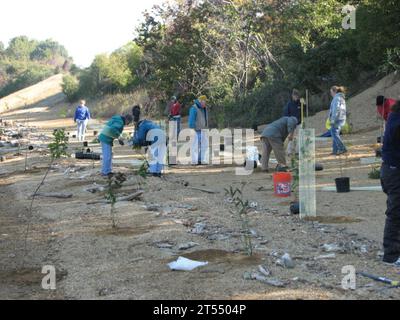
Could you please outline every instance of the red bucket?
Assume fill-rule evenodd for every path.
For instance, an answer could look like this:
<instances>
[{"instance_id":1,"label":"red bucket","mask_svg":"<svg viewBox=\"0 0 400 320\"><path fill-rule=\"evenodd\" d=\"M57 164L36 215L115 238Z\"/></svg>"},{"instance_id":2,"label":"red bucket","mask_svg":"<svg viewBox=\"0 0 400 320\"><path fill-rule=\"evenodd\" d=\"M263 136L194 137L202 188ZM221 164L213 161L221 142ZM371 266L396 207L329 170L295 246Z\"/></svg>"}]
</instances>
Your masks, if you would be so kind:
<instances>
[{"instance_id":1,"label":"red bucket","mask_svg":"<svg viewBox=\"0 0 400 320\"><path fill-rule=\"evenodd\" d=\"M274 191L274 195L278 197L290 197L291 195L292 174L289 172L279 172L274 174L273 175Z\"/></svg>"}]
</instances>

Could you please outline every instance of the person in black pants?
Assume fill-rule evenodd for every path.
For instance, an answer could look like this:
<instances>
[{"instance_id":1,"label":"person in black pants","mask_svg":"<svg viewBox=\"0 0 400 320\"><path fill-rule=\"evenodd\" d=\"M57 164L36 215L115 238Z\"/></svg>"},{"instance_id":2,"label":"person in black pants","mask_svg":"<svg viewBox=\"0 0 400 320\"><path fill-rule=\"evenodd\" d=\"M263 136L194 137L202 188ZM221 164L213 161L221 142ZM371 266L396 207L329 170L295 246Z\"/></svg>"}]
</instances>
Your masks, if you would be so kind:
<instances>
[{"instance_id":1,"label":"person in black pants","mask_svg":"<svg viewBox=\"0 0 400 320\"><path fill-rule=\"evenodd\" d=\"M386 219L383 244L384 248L384 253L383 262L400 267L400 100L392 107L392 112L388 119L384 137L382 153L383 163L381 170L381 181L383 190L388 196L387 204Z\"/></svg>"}]
</instances>

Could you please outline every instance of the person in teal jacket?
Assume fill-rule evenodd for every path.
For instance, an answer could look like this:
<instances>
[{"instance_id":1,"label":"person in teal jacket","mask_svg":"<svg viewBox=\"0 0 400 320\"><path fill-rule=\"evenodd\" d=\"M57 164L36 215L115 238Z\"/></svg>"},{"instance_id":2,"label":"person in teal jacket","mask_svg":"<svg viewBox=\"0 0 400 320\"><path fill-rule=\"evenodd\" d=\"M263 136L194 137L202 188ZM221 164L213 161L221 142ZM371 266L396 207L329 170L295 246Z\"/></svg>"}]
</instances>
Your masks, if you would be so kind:
<instances>
[{"instance_id":1,"label":"person in teal jacket","mask_svg":"<svg viewBox=\"0 0 400 320\"><path fill-rule=\"evenodd\" d=\"M120 138L125 126L130 124L134 120L131 114L127 114L123 116L119 115L114 115L107 123L102 130L98 138L101 144L102 148L102 170L101 172L103 176L107 176L112 173L112 151L113 143L115 139L119 139L119 143L123 146L123 142Z\"/></svg>"}]
</instances>

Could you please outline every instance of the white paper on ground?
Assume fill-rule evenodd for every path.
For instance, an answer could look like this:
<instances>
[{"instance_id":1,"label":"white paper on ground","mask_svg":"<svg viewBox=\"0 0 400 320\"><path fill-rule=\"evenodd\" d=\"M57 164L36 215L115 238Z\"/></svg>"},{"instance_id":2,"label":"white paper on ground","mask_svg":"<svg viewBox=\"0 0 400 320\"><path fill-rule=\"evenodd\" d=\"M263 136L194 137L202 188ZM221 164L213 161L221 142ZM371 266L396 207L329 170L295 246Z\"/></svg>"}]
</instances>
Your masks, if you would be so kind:
<instances>
[{"instance_id":1,"label":"white paper on ground","mask_svg":"<svg viewBox=\"0 0 400 320\"><path fill-rule=\"evenodd\" d=\"M198 267L208 265L208 262L204 262L194 261L183 257L179 257L177 261L172 262L168 264L171 270L186 271L191 271Z\"/></svg>"}]
</instances>

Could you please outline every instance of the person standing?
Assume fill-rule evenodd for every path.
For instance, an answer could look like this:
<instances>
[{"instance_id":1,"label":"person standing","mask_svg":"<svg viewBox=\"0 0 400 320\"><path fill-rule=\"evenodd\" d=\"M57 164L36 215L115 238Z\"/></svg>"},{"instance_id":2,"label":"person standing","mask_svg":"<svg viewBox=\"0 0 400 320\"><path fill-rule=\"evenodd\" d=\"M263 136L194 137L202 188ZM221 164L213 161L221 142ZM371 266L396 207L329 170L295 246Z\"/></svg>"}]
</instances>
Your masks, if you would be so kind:
<instances>
[{"instance_id":1,"label":"person standing","mask_svg":"<svg viewBox=\"0 0 400 320\"><path fill-rule=\"evenodd\" d=\"M393 107L387 121L383 144L382 153L383 163L381 169L381 182L384 193L388 196L387 203L386 218L383 243L384 251L383 262L400 267L400 100Z\"/></svg>"},{"instance_id":2,"label":"person standing","mask_svg":"<svg viewBox=\"0 0 400 320\"><path fill-rule=\"evenodd\" d=\"M304 112L305 105L304 107L304 101L301 97L299 92L297 89L293 89L291 99L287 104L284 109L283 116L286 117L296 117L298 121L297 127L293 137L297 137L297 129L301 124L303 119L302 118L302 107ZM297 150L297 146L296 139L294 139L288 143L287 150L287 155L291 156L291 155L295 154Z\"/></svg>"},{"instance_id":3,"label":"person standing","mask_svg":"<svg viewBox=\"0 0 400 320\"><path fill-rule=\"evenodd\" d=\"M208 164L209 160L208 158L209 154L208 146L209 148L207 130L209 125L208 118L207 97L203 95L196 99L194 104L191 108L189 114L189 128L195 130L195 135L193 140L192 151L192 164L197 165Z\"/></svg>"},{"instance_id":4,"label":"person standing","mask_svg":"<svg viewBox=\"0 0 400 320\"><path fill-rule=\"evenodd\" d=\"M101 144L102 150L102 169L101 173L103 176L107 176L112 173L112 153L113 143L115 139L119 139L120 146L124 144L120 137L123 131L125 126L130 124L133 120L132 114L127 114L123 116L121 115L114 115L107 123L102 130L98 138Z\"/></svg>"},{"instance_id":5,"label":"person standing","mask_svg":"<svg viewBox=\"0 0 400 320\"><path fill-rule=\"evenodd\" d=\"M333 155L340 155L348 152L343 142L340 137L341 130L346 123L346 107L345 94L346 88L339 86L333 86L330 91L330 93L333 99L330 106L329 116L329 120L331 127L331 135L333 143Z\"/></svg>"},{"instance_id":6,"label":"person standing","mask_svg":"<svg viewBox=\"0 0 400 320\"><path fill-rule=\"evenodd\" d=\"M181 130L181 111L182 107L180 103L176 97L174 95L172 98L172 103L169 114L169 119L172 121L176 122L177 130L177 137L178 137Z\"/></svg>"},{"instance_id":7,"label":"person standing","mask_svg":"<svg viewBox=\"0 0 400 320\"><path fill-rule=\"evenodd\" d=\"M302 109L301 111L302 106L300 94L298 90L297 89L293 89L291 99L287 104L284 109L283 116L286 117L296 117L298 121L299 126L302 122Z\"/></svg>"},{"instance_id":8,"label":"person standing","mask_svg":"<svg viewBox=\"0 0 400 320\"><path fill-rule=\"evenodd\" d=\"M80 103L76 109L74 117L74 122L77 123L77 135L78 141L80 141L81 142L85 140L85 137L87 125L91 117L90 112L87 106L86 105L86 101L81 99Z\"/></svg>"},{"instance_id":9,"label":"person standing","mask_svg":"<svg viewBox=\"0 0 400 320\"><path fill-rule=\"evenodd\" d=\"M262 171L268 172L269 161L271 152L274 151L275 156L278 162L277 168L282 168L282 169L287 167L286 158L284 147L285 140L293 141L295 131L297 126L298 120L296 117L283 117L266 126L261 136L262 148L262 156L261 160L262 164Z\"/></svg>"}]
</instances>

